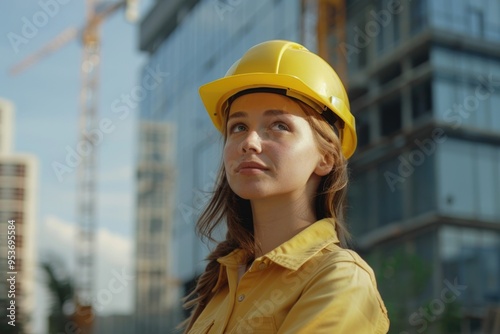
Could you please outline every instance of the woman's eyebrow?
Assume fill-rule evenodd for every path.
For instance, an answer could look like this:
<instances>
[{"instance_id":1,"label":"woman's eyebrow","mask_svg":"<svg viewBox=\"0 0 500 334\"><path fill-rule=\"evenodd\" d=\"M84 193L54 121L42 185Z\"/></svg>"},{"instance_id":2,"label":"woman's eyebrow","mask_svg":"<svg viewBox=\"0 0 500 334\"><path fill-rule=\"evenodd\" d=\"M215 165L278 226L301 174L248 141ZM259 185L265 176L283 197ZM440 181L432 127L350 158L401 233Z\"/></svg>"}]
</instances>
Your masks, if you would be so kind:
<instances>
[{"instance_id":1,"label":"woman's eyebrow","mask_svg":"<svg viewBox=\"0 0 500 334\"><path fill-rule=\"evenodd\" d=\"M230 115L229 114L228 120L235 118L239 118L248 117L248 113L241 111L239 111L234 113Z\"/></svg>"},{"instance_id":2,"label":"woman's eyebrow","mask_svg":"<svg viewBox=\"0 0 500 334\"><path fill-rule=\"evenodd\" d=\"M289 114L289 113L283 110L279 109L269 109L264 112L264 116L273 116L280 115Z\"/></svg>"},{"instance_id":3,"label":"woman's eyebrow","mask_svg":"<svg viewBox=\"0 0 500 334\"><path fill-rule=\"evenodd\" d=\"M277 109L269 109L264 112L263 116L269 117L270 116L274 116L279 115L288 114L290 113L283 111L285 110ZM228 121L230 119L237 118L241 118L248 117L248 113L243 111L239 111L235 112L228 117Z\"/></svg>"}]
</instances>

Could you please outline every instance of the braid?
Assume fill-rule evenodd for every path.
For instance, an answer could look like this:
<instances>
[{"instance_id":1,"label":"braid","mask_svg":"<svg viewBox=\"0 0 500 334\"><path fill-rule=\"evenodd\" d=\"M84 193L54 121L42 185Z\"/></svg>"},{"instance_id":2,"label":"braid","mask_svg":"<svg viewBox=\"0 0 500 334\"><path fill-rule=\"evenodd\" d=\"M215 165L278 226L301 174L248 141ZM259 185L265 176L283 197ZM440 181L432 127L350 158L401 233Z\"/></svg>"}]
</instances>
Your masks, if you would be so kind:
<instances>
[{"instance_id":1,"label":"braid","mask_svg":"<svg viewBox=\"0 0 500 334\"><path fill-rule=\"evenodd\" d=\"M214 294L213 289L216 285L219 274L220 265L217 261L217 259L228 254L237 248L235 244L229 240L225 240L217 245L214 251L211 252L207 258L208 263L202 275L198 278L196 288L184 298L185 302L183 306L187 309L193 308L190 316L181 326L187 325L185 332L186 333L190 330L193 324L199 316Z\"/></svg>"}]
</instances>

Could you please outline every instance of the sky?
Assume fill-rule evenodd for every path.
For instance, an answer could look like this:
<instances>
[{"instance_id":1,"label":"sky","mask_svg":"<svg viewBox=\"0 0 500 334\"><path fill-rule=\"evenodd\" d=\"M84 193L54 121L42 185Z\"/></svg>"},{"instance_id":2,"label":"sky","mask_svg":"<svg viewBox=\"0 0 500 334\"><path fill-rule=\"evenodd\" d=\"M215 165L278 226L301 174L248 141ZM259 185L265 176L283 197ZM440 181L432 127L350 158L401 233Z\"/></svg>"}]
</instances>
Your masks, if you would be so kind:
<instances>
[{"instance_id":1,"label":"sky","mask_svg":"<svg viewBox=\"0 0 500 334\"><path fill-rule=\"evenodd\" d=\"M36 223L37 263L45 259L59 258L69 273L73 269L75 256L76 206L76 169L58 176L53 167L54 162L65 163L69 150L76 148L78 140L78 129L80 74L82 48L79 40L72 41L16 76L8 75L8 69L49 42L60 33L70 27L81 27L84 22L84 1L72 0L37 0L0 1L0 98L9 100L15 105L13 152L33 154L38 160L38 179ZM97 150L98 169L97 190L98 221L97 236L97 260L96 294L104 291L115 276L133 274L133 236L135 211L134 204L134 176L137 128L136 123L138 109L122 119L111 113L111 105L124 94L129 94L134 86L138 84L141 67L147 62L147 55L138 50L138 26L127 22L122 9L110 17L101 25L101 65L99 107L99 120L106 118L111 120L113 130L105 134ZM100 314L125 313L132 311L133 281L124 280L123 289L98 302ZM45 333L48 302L41 271L37 269L36 282L36 312L34 316L34 329L37 334ZM140 6L141 17L149 8L153 0L143 0Z\"/></svg>"}]
</instances>

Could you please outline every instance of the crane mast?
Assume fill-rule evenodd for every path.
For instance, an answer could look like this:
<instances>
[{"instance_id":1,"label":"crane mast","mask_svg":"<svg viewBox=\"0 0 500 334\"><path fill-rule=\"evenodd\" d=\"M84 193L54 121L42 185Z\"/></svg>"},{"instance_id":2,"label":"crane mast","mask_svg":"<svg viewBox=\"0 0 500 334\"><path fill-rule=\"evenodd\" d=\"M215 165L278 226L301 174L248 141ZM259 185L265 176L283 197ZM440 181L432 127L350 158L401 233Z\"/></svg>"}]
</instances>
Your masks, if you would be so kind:
<instances>
[{"instance_id":1,"label":"crane mast","mask_svg":"<svg viewBox=\"0 0 500 334\"><path fill-rule=\"evenodd\" d=\"M96 140L91 134L97 127L100 59L99 21L94 21L95 9L94 0L87 0L87 25L82 33L82 47L81 80L79 130L79 144L87 154L83 154L77 173L77 216L79 231L78 230L77 246L76 291L77 303L82 306L92 306L93 284L95 277L94 259L95 255L96 202L96 152Z\"/></svg>"},{"instance_id":2,"label":"crane mast","mask_svg":"<svg viewBox=\"0 0 500 334\"><path fill-rule=\"evenodd\" d=\"M318 39L318 52L320 56L332 65L343 82L345 87L347 88L348 80L348 68L347 59L337 51L339 46L346 42L346 21L347 17L346 6L346 0L318 0L318 25L317 29Z\"/></svg>"}]
</instances>

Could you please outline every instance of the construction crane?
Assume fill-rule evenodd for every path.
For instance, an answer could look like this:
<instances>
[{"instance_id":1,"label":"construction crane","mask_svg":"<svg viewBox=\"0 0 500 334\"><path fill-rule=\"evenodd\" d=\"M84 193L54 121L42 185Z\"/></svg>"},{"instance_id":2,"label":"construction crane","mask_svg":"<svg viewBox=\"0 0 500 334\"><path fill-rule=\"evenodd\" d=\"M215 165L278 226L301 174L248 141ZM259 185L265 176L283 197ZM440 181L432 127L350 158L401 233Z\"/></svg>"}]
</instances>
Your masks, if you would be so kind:
<instances>
[{"instance_id":1,"label":"construction crane","mask_svg":"<svg viewBox=\"0 0 500 334\"><path fill-rule=\"evenodd\" d=\"M346 42L346 0L316 0L318 3L318 19L317 26L318 52L320 56L332 65L347 89L348 77L347 58L339 51L338 47L342 45Z\"/></svg>"},{"instance_id":2,"label":"construction crane","mask_svg":"<svg viewBox=\"0 0 500 334\"><path fill-rule=\"evenodd\" d=\"M97 146L88 134L97 127L98 113L99 74L100 56L100 27L104 20L124 6L126 16L129 21L134 22L138 16L138 0L123 0L112 3L97 2L93 0L86 0L86 22L82 29L69 28L37 52L27 58L11 68L9 74L16 75L73 40L77 38L81 38L83 55L80 69L81 77L79 128L79 143L86 143L90 150L89 154L83 156L77 172L77 195L76 212L78 224L78 232L76 246L77 262L75 280L75 311L73 319L80 333L92 333L94 314L92 306L93 284L95 276L94 271L96 216L96 207L95 202L96 196L96 164Z\"/></svg>"}]
</instances>

